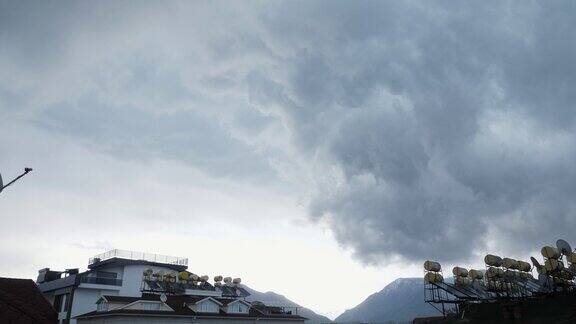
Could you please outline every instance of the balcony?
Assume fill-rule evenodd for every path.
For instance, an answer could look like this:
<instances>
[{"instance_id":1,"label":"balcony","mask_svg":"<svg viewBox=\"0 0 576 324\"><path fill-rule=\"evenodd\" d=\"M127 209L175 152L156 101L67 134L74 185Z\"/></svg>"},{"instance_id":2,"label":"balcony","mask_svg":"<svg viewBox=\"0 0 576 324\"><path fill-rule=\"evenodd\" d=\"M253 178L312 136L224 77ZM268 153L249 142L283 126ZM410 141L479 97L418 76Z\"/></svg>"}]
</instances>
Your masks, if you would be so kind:
<instances>
[{"instance_id":1,"label":"balcony","mask_svg":"<svg viewBox=\"0 0 576 324\"><path fill-rule=\"evenodd\" d=\"M188 265L188 259L179 257L156 254L140 252L131 251L125 250L115 249L110 251L97 255L89 259L89 266L93 264L98 263L102 261L114 258L126 259L131 260L141 260L158 263L175 265L186 266Z\"/></svg>"},{"instance_id":2,"label":"balcony","mask_svg":"<svg viewBox=\"0 0 576 324\"><path fill-rule=\"evenodd\" d=\"M109 278L99 277L81 276L80 279L80 283L94 284L105 285L118 286L122 286L122 279Z\"/></svg>"}]
</instances>

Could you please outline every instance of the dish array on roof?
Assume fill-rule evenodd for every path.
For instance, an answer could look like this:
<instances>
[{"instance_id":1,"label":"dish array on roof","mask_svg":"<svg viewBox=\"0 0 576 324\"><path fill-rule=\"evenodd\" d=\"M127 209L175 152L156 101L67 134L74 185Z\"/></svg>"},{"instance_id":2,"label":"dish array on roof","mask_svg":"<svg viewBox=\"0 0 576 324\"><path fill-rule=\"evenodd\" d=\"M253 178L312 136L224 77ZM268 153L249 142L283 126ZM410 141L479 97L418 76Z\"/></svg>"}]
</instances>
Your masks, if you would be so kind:
<instances>
[{"instance_id":1,"label":"dish array on roof","mask_svg":"<svg viewBox=\"0 0 576 324\"><path fill-rule=\"evenodd\" d=\"M571 294L576 294L576 288L574 280L576 273L576 254L565 240L558 240L555 246L543 246L540 252L544 259L543 265L531 256L531 263L521 260L489 254L484 257L485 269L467 269L457 266L452 269L453 279L445 281L440 263L433 261L425 261L424 266L424 279L425 301L444 313L446 312L446 304L453 304L458 308L467 303L478 303L500 301L500 300L515 301L541 297L560 292ZM537 273L536 278L532 272L534 268Z\"/></svg>"},{"instance_id":2,"label":"dish array on roof","mask_svg":"<svg viewBox=\"0 0 576 324\"><path fill-rule=\"evenodd\" d=\"M205 291L216 291L221 293L221 296L231 298L242 298L251 295L247 290L240 286L241 278L224 277L220 275L214 276L213 280L213 284L209 284L209 276L205 275L199 276L188 271L183 271L179 272L173 271L168 272L160 271L155 271L150 268L143 271L143 277L141 291L151 293L183 294L187 291L192 291L196 290Z\"/></svg>"}]
</instances>

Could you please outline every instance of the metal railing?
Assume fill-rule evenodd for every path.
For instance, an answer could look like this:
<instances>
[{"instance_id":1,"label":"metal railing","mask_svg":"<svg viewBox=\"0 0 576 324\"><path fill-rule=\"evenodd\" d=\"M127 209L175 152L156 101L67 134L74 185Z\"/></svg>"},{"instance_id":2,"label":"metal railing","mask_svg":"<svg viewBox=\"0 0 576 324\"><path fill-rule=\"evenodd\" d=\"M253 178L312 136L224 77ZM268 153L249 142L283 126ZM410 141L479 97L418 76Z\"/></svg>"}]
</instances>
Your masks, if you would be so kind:
<instances>
[{"instance_id":1,"label":"metal railing","mask_svg":"<svg viewBox=\"0 0 576 324\"><path fill-rule=\"evenodd\" d=\"M109 259L115 258L119 258L133 260L141 260L160 263L177 265L188 266L188 259L179 257L164 255L148 253L132 251L116 249L103 253L95 256L89 259L89 265L103 261Z\"/></svg>"}]
</instances>

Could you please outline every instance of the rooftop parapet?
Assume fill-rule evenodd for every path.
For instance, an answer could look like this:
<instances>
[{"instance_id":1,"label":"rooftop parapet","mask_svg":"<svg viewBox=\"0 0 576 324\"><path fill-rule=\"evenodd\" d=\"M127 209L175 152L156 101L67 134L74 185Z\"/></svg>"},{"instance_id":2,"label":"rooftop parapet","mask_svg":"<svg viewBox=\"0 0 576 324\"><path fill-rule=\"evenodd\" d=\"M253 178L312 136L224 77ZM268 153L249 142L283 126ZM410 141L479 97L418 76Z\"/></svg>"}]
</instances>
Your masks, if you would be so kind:
<instances>
[{"instance_id":1,"label":"rooftop parapet","mask_svg":"<svg viewBox=\"0 0 576 324\"><path fill-rule=\"evenodd\" d=\"M157 263L174 265L187 266L188 264L188 259L179 257L164 255L148 253L132 251L118 249L115 249L99 254L89 259L89 266L109 259L116 258L132 260L140 260Z\"/></svg>"}]
</instances>

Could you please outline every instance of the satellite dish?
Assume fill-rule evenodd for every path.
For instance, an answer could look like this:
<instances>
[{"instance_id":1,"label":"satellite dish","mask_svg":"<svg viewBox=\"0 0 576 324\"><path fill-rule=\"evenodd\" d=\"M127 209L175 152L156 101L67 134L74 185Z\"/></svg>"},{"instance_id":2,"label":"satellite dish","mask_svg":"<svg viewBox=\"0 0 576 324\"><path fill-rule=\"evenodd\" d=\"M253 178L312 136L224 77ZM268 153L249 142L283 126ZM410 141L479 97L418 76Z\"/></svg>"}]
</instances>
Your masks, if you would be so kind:
<instances>
[{"instance_id":1,"label":"satellite dish","mask_svg":"<svg viewBox=\"0 0 576 324\"><path fill-rule=\"evenodd\" d=\"M566 241L562 239L558 239L560 240L557 240L556 245L558 249L563 255L567 256L571 254L572 253L572 249L569 243Z\"/></svg>"},{"instance_id":2,"label":"satellite dish","mask_svg":"<svg viewBox=\"0 0 576 324\"><path fill-rule=\"evenodd\" d=\"M3 183L2 178L0 173L0 192L2 192L4 185L3 187Z\"/></svg>"},{"instance_id":3,"label":"satellite dish","mask_svg":"<svg viewBox=\"0 0 576 324\"><path fill-rule=\"evenodd\" d=\"M537 260L533 257L530 258L532 263L535 268L539 268L542 267Z\"/></svg>"},{"instance_id":4,"label":"satellite dish","mask_svg":"<svg viewBox=\"0 0 576 324\"><path fill-rule=\"evenodd\" d=\"M164 303L167 301L167 297L166 294L162 293L160 296L160 301Z\"/></svg>"}]
</instances>

